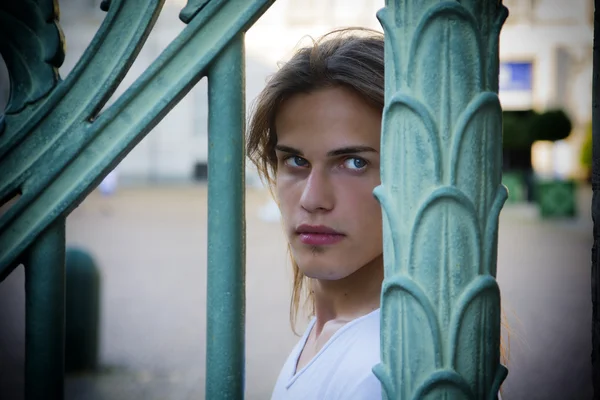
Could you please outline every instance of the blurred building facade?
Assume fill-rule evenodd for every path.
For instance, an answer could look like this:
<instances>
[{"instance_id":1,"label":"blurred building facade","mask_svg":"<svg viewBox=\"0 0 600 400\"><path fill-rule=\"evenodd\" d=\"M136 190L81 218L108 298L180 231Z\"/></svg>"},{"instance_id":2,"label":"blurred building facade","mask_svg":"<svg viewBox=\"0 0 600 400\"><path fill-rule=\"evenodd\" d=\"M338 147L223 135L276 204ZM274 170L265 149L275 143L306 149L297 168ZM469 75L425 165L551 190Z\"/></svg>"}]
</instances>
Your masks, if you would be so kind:
<instances>
[{"instance_id":1,"label":"blurred building facade","mask_svg":"<svg viewBox=\"0 0 600 400\"><path fill-rule=\"evenodd\" d=\"M560 108L565 110L573 121L573 130L570 137L554 144L538 142L532 147L532 161L538 175L557 175L563 177L584 177L585 172L579 163L581 149L585 136L586 127L591 120L592 82L593 13L594 9L593 0L503 0L504 4L509 8L510 14L501 35L500 48L501 69L500 78L500 97L504 110L532 109L539 111Z\"/></svg>"},{"instance_id":2,"label":"blurred building facade","mask_svg":"<svg viewBox=\"0 0 600 400\"><path fill-rule=\"evenodd\" d=\"M563 174L578 176L578 153L582 142L584 127L591 119L593 16L593 0L503 0L511 12L501 34L500 47L500 99L505 110L534 109L540 111L552 108L564 108L574 122L573 135L560 145ZM288 59L298 45L309 41L308 36L317 37L336 27L359 26L382 30L375 14L384 4L384 0L278 0L246 34L246 89L248 110L270 74L276 71L278 62ZM126 158L117 168L119 180L122 184L137 182L188 182L206 177L208 122L207 82L204 78ZM61 23L67 42L66 58L60 72L62 77L66 77L88 45L106 14L99 9L100 0L61 0ZM140 54L113 99L135 80L167 46L185 26L178 18L178 13L185 4L185 0L167 0L162 13ZM257 182L254 174L250 168L248 178L249 183Z\"/></svg>"}]
</instances>

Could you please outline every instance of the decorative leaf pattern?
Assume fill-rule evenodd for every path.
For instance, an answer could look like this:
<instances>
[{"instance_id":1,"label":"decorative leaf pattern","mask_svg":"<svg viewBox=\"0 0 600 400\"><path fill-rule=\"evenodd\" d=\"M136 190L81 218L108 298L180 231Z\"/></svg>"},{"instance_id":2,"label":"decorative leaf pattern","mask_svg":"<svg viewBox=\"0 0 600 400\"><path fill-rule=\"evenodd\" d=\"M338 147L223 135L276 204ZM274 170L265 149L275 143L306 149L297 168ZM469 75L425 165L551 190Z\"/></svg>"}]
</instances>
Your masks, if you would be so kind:
<instances>
[{"instance_id":1,"label":"decorative leaf pattern","mask_svg":"<svg viewBox=\"0 0 600 400\"><path fill-rule=\"evenodd\" d=\"M386 7L377 14L386 33L386 105L383 118L381 184L374 192L383 209L384 231L385 276L382 300L382 362L373 370L381 381L387 399L494 399L507 372L500 362L500 292L495 279L496 267L498 218L507 194L501 183L501 109L498 99L498 43L500 29L507 15L507 9L497 0L386 0Z\"/></svg>"},{"instance_id":2,"label":"decorative leaf pattern","mask_svg":"<svg viewBox=\"0 0 600 400\"><path fill-rule=\"evenodd\" d=\"M6 114L14 114L22 110L26 105L34 103L44 97L56 84L59 78L57 69L65 59L64 38L58 22L58 5L57 0L14 0L0 2L0 51L9 71L11 87L11 93L8 105L6 109Z\"/></svg>"}]
</instances>

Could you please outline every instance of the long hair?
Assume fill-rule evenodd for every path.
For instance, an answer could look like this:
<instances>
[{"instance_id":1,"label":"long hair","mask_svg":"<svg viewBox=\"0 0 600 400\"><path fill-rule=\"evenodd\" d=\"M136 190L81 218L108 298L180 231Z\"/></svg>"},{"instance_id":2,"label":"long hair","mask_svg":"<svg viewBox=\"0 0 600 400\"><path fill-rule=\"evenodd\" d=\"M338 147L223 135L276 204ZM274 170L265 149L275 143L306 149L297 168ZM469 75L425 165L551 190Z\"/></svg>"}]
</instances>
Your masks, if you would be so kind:
<instances>
[{"instance_id":1,"label":"long hair","mask_svg":"<svg viewBox=\"0 0 600 400\"><path fill-rule=\"evenodd\" d=\"M282 103L296 94L307 93L330 87L342 87L352 90L358 94L369 104L382 112L384 107L384 37L382 33L372 30L360 28L347 28L333 31L313 42L312 46L300 48L268 81L255 103L249 125L247 141L247 155L256 167L262 180L266 183L276 201L279 200L274 196L275 178L277 171L275 118ZM309 308L309 315L314 315L314 302L308 279L301 271L293 258L288 244L293 273L293 286L290 304L290 322L294 333L301 301L305 300ZM508 363L509 346L509 332L505 314L502 311L502 326L507 329L507 339L501 338L501 359L504 364Z\"/></svg>"},{"instance_id":2,"label":"long hair","mask_svg":"<svg viewBox=\"0 0 600 400\"><path fill-rule=\"evenodd\" d=\"M358 94L370 105L383 112L384 102L384 37L382 33L364 28L347 28L333 31L313 42L312 46L301 48L269 79L264 89L255 101L248 130L247 145L247 155L256 167L262 180L266 183L273 196L277 169L277 160L275 150L277 139L274 121L280 106L284 101L297 94L311 92L328 87L342 87L352 90ZM293 286L290 307L290 321L294 333L300 304L303 298L308 302L310 314L314 314L314 304L306 276L301 272L293 258L288 245L293 271Z\"/></svg>"}]
</instances>

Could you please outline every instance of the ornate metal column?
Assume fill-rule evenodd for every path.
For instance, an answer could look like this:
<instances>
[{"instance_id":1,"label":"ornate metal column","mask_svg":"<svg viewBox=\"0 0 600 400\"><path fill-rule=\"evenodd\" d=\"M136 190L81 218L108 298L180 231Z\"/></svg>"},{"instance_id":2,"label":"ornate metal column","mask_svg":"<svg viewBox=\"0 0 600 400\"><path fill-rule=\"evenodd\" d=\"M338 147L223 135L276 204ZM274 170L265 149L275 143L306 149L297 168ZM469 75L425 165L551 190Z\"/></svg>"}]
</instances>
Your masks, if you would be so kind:
<instances>
[{"instance_id":1,"label":"ornate metal column","mask_svg":"<svg viewBox=\"0 0 600 400\"><path fill-rule=\"evenodd\" d=\"M500 363L500 292L495 279L496 271L498 217L508 193L501 183L501 109L498 98L499 34L508 11L498 0L441 1L437 0L386 0L386 6L378 14L386 35L386 96L382 132L382 184L374 191L384 211L385 280L382 295L382 363L374 369L388 399L442 398L447 399L494 399L508 371Z\"/></svg>"}]
</instances>

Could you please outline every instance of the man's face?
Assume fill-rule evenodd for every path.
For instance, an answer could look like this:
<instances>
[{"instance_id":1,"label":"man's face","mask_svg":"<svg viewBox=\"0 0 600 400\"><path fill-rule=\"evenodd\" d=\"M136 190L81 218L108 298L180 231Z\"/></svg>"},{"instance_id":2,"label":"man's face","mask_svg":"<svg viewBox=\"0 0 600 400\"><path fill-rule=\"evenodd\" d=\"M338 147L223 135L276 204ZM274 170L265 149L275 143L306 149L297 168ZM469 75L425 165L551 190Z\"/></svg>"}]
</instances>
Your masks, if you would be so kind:
<instances>
[{"instance_id":1,"label":"man's face","mask_svg":"<svg viewBox=\"0 0 600 400\"><path fill-rule=\"evenodd\" d=\"M357 94L343 87L324 89L306 94L298 94L285 101L278 112L275 123L277 135L277 158L276 191L286 231L294 259L303 273L308 277L324 280L336 280L345 278L371 262L381 262L382 250L382 226L380 205L371 193L379 183L381 113L366 103Z\"/></svg>"}]
</instances>

